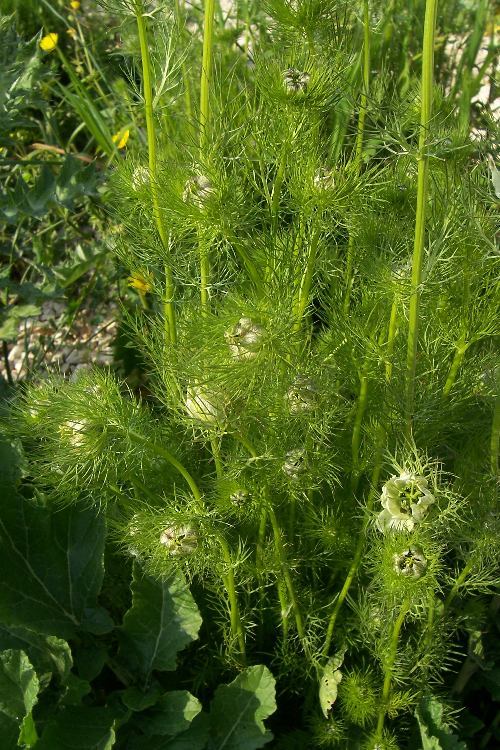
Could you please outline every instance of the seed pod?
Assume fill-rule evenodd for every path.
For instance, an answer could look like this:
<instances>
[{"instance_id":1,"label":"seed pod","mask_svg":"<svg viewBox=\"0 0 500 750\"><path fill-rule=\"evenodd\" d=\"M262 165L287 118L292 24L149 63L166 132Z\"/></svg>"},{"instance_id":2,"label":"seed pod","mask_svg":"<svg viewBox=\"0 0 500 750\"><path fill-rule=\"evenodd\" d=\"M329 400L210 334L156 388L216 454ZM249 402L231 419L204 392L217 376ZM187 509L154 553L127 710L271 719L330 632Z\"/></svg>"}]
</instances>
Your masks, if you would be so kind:
<instances>
[{"instance_id":1,"label":"seed pod","mask_svg":"<svg viewBox=\"0 0 500 750\"><path fill-rule=\"evenodd\" d=\"M307 376L298 375L286 394L286 398L290 412L293 414L308 413L314 411L317 403L318 390L313 380Z\"/></svg>"},{"instance_id":2,"label":"seed pod","mask_svg":"<svg viewBox=\"0 0 500 750\"><path fill-rule=\"evenodd\" d=\"M214 194L214 189L210 180L206 177L202 175L197 175L187 180L183 194L183 200L186 202L190 202L201 208L205 203L208 198Z\"/></svg>"},{"instance_id":3,"label":"seed pod","mask_svg":"<svg viewBox=\"0 0 500 750\"><path fill-rule=\"evenodd\" d=\"M233 328L225 333L225 337L228 343L233 357L241 361L246 361L254 359L258 354L262 341L264 330L250 318L243 316Z\"/></svg>"},{"instance_id":4,"label":"seed pod","mask_svg":"<svg viewBox=\"0 0 500 750\"><path fill-rule=\"evenodd\" d=\"M377 526L382 533L392 529L399 530L412 531L417 523L423 520L427 514L429 506L435 502L434 496L428 489L428 483L425 477L403 472L399 477L393 476L386 482L382 489L381 502L383 509L377 518Z\"/></svg>"},{"instance_id":5,"label":"seed pod","mask_svg":"<svg viewBox=\"0 0 500 750\"><path fill-rule=\"evenodd\" d=\"M300 71L295 68L288 68L283 75L283 79L286 90L290 93L305 93L307 89L310 79L310 74L304 71Z\"/></svg>"},{"instance_id":6,"label":"seed pod","mask_svg":"<svg viewBox=\"0 0 500 750\"><path fill-rule=\"evenodd\" d=\"M204 386L190 386L187 390L185 405L186 410L191 418L208 426L215 426L223 424L225 416L223 407L218 403L216 398Z\"/></svg>"},{"instance_id":7,"label":"seed pod","mask_svg":"<svg viewBox=\"0 0 500 750\"><path fill-rule=\"evenodd\" d=\"M413 546L400 553L402 554L394 554L394 570L400 575L417 579L422 577L425 573L427 568L427 561L423 554L422 550L417 547Z\"/></svg>"},{"instance_id":8,"label":"seed pod","mask_svg":"<svg viewBox=\"0 0 500 750\"><path fill-rule=\"evenodd\" d=\"M282 469L287 476L294 481L297 481L300 475L305 469L305 448L297 448L287 452Z\"/></svg>"},{"instance_id":9,"label":"seed pod","mask_svg":"<svg viewBox=\"0 0 500 750\"><path fill-rule=\"evenodd\" d=\"M198 537L196 532L192 527L185 525L174 525L165 528L161 533L160 538L160 544L166 547L169 554L173 556L181 556L188 555L195 551L198 545Z\"/></svg>"}]
</instances>

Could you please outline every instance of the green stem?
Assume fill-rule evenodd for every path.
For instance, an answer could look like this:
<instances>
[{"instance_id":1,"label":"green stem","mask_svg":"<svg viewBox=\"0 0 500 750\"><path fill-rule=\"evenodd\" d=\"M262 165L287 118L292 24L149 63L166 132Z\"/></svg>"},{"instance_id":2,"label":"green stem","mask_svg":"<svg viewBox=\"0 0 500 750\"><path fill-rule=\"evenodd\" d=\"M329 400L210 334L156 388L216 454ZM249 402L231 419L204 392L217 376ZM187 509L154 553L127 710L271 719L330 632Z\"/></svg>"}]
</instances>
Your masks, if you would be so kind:
<instances>
[{"instance_id":1,"label":"green stem","mask_svg":"<svg viewBox=\"0 0 500 750\"><path fill-rule=\"evenodd\" d=\"M395 294L391 310L388 335L386 360L385 371L386 383L389 383L392 377L393 365L393 357L395 340L398 324L398 316L399 298L397 294Z\"/></svg>"},{"instance_id":2,"label":"green stem","mask_svg":"<svg viewBox=\"0 0 500 750\"><path fill-rule=\"evenodd\" d=\"M457 594L460 588L464 583L472 568L475 563L475 559L471 557L465 565L449 592L444 602L442 614L443 617L451 605Z\"/></svg>"},{"instance_id":3,"label":"green stem","mask_svg":"<svg viewBox=\"0 0 500 750\"><path fill-rule=\"evenodd\" d=\"M279 206L281 193L281 189L285 173L288 150L286 142L283 146L282 153L273 187L271 199L271 220L273 233L275 233L277 229L279 214Z\"/></svg>"},{"instance_id":4,"label":"green stem","mask_svg":"<svg viewBox=\"0 0 500 750\"><path fill-rule=\"evenodd\" d=\"M305 642L305 631L302 616L296 595L283 543L282 534L276 515L273 508L269 506L268 511L272 526L277 554L280 562L281 569L290 600L295 619L298 634L306 652L307 648Z\"/></svg>"},{"instance_id":5,"label":"green stem","mask_svg":"<svg viewBox=\"0 0 500 750\"><path fill-rule=\"evenodd\" d=\"M232 557L229 548L225 539L222 537L219 539L224 560L227 566L227 575L223 576L223 581L227 591L230 607L230 613L231 631L237 640L242 662L245 663L246 658L245 639L239 611L239 607L237 597Z\"/></svg>"},{"instance_id":6,"label":"green stem","mask_svg":"<svg viewBox=\"0 0 500 750\"><path fill-rule=\"evenodd\" d=\"M409 601L405 600L402 605L392 633L388 657L384 666L384 680L379 709L376 732L376 740L381 741L387 708L391 687L393 670L397 653L400 632L409 608Z\"/></svg>"},{"instance_id":7,"label":"green stem","mask_svg":"<svg viewBox=\"0 0 500 750\"><path fill-rule=\"evenodd\" d=\"M362 85L360 107L357 126L357 131L354 161L354 171L357 176L360 174L362 165L363 145L368 98L370 83L370 67L371 63L370 36L370 23L369 0L364 0L363 5L363 46ZM348 315L353 281L353 277L354 236L350 232L348 242L346 263L345 282L344 313Z\"/></svg>"},{"instance_id":8,"label":"green stem","mask_svg":"<svg viewBox=\"0 0 500 750\"><path fill-rule=\"evenodd\" d=\"M128 430L127 435L131 440L148 448L153 453L164 459L169 463L183 476L190 488L196 501L201 501L202 497L201 493L194 479L188 471L179 460L164 447L156 443L152 442L140 434L132 430Z\"/></svg>"},{"instance_id":9,"label":"green stem","mask_svg":"<svg viewBox=\"0 0 500 750\"><path fill-rule=\"evenodd\" d=\"M356 491L359 483L359 454L361 442L361 427L368 400L368 378L366 374L366 364L361 374L360 372L360 390L357 405L352 437L352 462L351 489L354 495Z\"/></svg>"},{"instance_id":10,"label":"green stem","mask_svg":"<svg viewBox=\"0 0 500 750\"><path fill-rule=\"evenodd\" d=\"M143 0L135 0L135 10L141 53L146 125L147 131L150 186L154 217L161 242L166 253L170 255L170 244L161 211L156 181L157 166L155 125L154 121L152 83L152 69L144 11ZM176 343L176 330L175 311L173 302L174 290L173 275L170 265L165 264L165 288L164 309L167 340L172 344Z\"/></svg>"},{"instance_id":11,"label":"green stem","mask_svg":"<svg viewBox=\"0 0 500 750\"><path fill-rule=\"evenodd\" d=\"M227 574L222 576L225 587L229 598L231 631L238 643L242 664L246 661L245 638L241 620L236 590L234 571L234 567L229 547L223 536L219 538L222 551L223 557L227 567ZM220 452L220 446L215 437L211 437L211 446L217 473L217 477L219 481L223 479L223 470Z\"/></svg>"},{"instance_id":12,"label":"green stem","mask_svg":"<svg viewBox=\"0 0 500 750\"><path fill-rule=\"evenodd\" d=\"M417 200L413 257L412 266L407 355L407 427L410 434L413 415L414 404L416 367L418 339L420 296L420 289L422 277L428 186L428 170L429 158L426 150L432 111L432 98L435 32L437 9L437 0L426 0L423 41L421 107L421 125L419 139L418 160Z\"/></svg>"},{"instance_id":13,"label":"green stem","mask_svg":"<svg viewBox=\"0 0 500 750\"><path fill-rule=\"evenodd\" d=\"M386 436L386 428L380 424L378 431L376 456L371 478L371 486L366 505L364 521L360 530L353 559L343 586L337 598L329 620L323 651L324 656L328 655L330 648L336 620L358 570L360 564L365 543L366 530L377 492L383 461L383 452ZM387 347L388 357L386 364L386 384L390 382L392 371L392 356L397 328L397 298L395 297L391 312L389 327ZM360 389L360 402L363 393ZM358 413L361 405L358 401ZM354 449L354 433L353 435L353 451ZM363 416L361 412L360 425ZM362 406L363 412L366 407Z\"/></svg>"},{"instance_id":14,"label":"green stem","mask_svg":"<svg viewBox=\"0 0 500 750\"><path fill-rule=\"evenodd\" d=\"M456 344L454 357L443 389L443 395L448 396L454 384L465 354L470 344L465 341L465 336L462 336L459 342Z\"/></svg>"},{"instance_id":15,"label":"green stem","mask_svg":"<svg viewBox=\"0 0 500 750\"><path fill-rule=\"evenodd\" d=\"M203 53L200 87L200 152L202 159L207 157L209 145L209 130L210 108L209 98L213 59L213 32L215 8L215 0L205 0L204 13ZM207 311L209 304L208 288L210 281L210 270L208 253L202 238L200 236L199 243L200 265L200 291L202 308Z\"/></svg>"},{"instance_id":16,"label":"green stem","mask_svg":"<svg viewBox=\"0 0 500 750\"><path fill-rule=\"evenodd\" d=\"M319 236L319 230L316 230L313 235L309 244L306 266L301 281L299 289L298 298L296 305L296 321L294 327L295 330L300 330L303 315L308 303L310 291L314 274L315 265Z\"/></svg>"},{"instance_id":17,"label":"green stem","mask_svg":"<svg viewBox=\"0 0 500 750\"><path fill-rule=\"evenodd\" d=\"M495 400L495 405L491 432L490 449L490 463L491 471L494 477L498 477L499 471L500 432L500 396L497 396Z\"/></svg>"}]
</instances>

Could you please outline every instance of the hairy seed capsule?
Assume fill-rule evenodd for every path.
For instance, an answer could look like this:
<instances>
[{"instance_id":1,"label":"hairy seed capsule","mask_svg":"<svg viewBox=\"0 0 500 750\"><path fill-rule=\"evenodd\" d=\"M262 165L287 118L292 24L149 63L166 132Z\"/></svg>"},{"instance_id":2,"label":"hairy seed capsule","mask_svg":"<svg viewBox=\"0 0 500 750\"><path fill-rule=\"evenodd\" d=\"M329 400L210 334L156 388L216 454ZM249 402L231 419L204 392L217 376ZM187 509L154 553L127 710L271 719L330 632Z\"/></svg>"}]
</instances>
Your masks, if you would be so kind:
<instances>
[{"instance_id":1,"label":"hairy seed capsule","mask_svg":"<svg viewBox=\"0 0 500 750\"><path fill-rule=\"evenodd\" d=\"M304 71L300 71L294 68L288 68L283 75L283 79L286 90L290 93L305 93L306 90L310 81L310 74Z\"/></svg>"},{"instance_id":2,"label":"hairy seed capsule","mask_svg":"<svg viewBox=\"0 0 500 750\"><path fill-rule=\"evenodd\" d=\"M300 475L305 469L305 448L298 448L287 452L284 463L282 467L283 472L293 481L297 481Z\"/></svg>"},{"instance_id":3,"label":"hairy seed capsule","mask_svg":"<svg viewBox=\"0 0 500 750\"><path fill-rule=\"evenodd\" d=\"M161 532L160 539L160 544L166 547L169 554L173 556L181 556L188 555L196 550L198 543L197 532L191 527L186 525L176 526L178 525L167 527Z\"/></svg>"},{"instance_id":4,"label":"hairy seed capsule","mask_svg":"<svg viewBox=\"0 0 500 750\"><path fill-rule=\"evenodd\" d=\"M190 202L201 208L205 203L208 198L214 194L214 189L210 180L206 177L202 175L197 175L187 180L183 194L183 200L186 202Z\"/></svg>"},{"instance_id":5,"label":"hairy seed capsule","mask_svg":"<svg viewBox=\"0 0 500 750\"><path fill-rule=\"evenodd\" d=\"M228 343L232 356L236 359L242 361L246 361L254 359L258 353L262 342L263 332L262 327L247 317L242 317L234 327L225 333L225 337Z\"/></svg>"},{"instance_id":6,"label":"hairy seed capsule","mask_svg":"<svg viewBox=\"0 0 500 750\"><path fill-rule=\"evenodd\" d=\"M207 426L214 426L221 425L224 421L224 410L215 397L204 386L190 386L187 390L185 405L186 410L191 418Z\"/></svg>"},{"instance_id":7,"label":"hairy seed capsule","mask_svg":"<svg viewBox=\"0 0 500 750\"><path fill-rule=\"evenodd\" d=\"M394 554L394 568L397 573L404 576L417 579L422 577L425 573L427 568L427 561L423 554L422 550L419 547L413 546L400 553L402 554Z\"/></svg>"},{"instance_id":8,"label":"hairy seed capsule","mask_svg":"<svg viewBox=\"0 0 500 750\"><path fill-rule=\"evenodd\" d=\"M292 414L309 413L313 411L317 404L317 400L318 392L315 384L313 380L306 376L298 375L287 392L286 397L289 409Z\"/></svg>"}]
</instances>

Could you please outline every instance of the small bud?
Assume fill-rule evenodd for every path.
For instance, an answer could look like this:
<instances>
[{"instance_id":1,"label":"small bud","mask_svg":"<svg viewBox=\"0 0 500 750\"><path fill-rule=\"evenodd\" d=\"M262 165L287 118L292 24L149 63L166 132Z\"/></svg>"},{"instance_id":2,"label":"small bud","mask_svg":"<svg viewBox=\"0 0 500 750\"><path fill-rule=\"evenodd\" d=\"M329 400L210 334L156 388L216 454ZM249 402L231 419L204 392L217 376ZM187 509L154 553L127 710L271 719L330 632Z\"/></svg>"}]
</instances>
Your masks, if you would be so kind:
<instances>
[{"instance_id":1,"label":"small bud","mask_svg":"<svg viewBox=\"0 0 500 750\"><path fill-rule=\"evenodd\" d=\"M300 475L304 471L305 465L305 448L297 448L287 452L282 469L287 476L294 481L297 481Z\"/></svg>"},{"instance_id":2,"label":"small bud","mask_svg":"<svg viewBox=\"0 0 500 750\"><path fill-rule=\"evenodd\" d=\"M417 523L424 519L428 511L429 506L435 502L435 498L428 489L428 483L425 477L403 472L399 477L393 476L383 486L381 497L381 502L383 509L377 518L377 525L380 531L385 532L392 529L399 530L412 531Z\"/></svg>"},{"instance_id":3,"label":"small bud","mask_svg":"<svg viewBox=\"0 0 500 750\"><path fill-rule=\"evenodd\" d=\"M290 93L296 93L300 92L304 94L307 89L310 79L310 74L306 72L293 68L288 68L283 75L283 79L286 90Z\"/></svg>"},{"instance_id":4,"label":"small bud","mask_svg":"<svg viewBox=\"0 0 500 750\"><path fill-rule=\"evenodd\" d=\"M420 548L412 546L400 554L394 554L394 568L397 573L404 576L417 579L422 577L425 573L427 568L427 561Z\"/></svg>"},{"instance_id":5,"label":"small bud","mask_svg":"<svg viewBox=\"0 0 500 750\"><path fill-rule=\"evenodd\" d=\"M298 375L287 392L286 397L289 409L292 414L307 413L312 412L315 408L317 404L317 400L318 392L315 384L312 379L302 375Z\"/></svg>"},{"instance_id":6,"label":"small bud","mask_svg":"<svg viewBox=\"0 0 500 750\"><path fill-rule=\"evenodd\" d=\"M204 386L190 386L187 390L185 405L186 410L191 418L208 426L214 426L221 425L225 420L224 409L217 402L213 395Z\"/></svg>"},{"instance_id":7,"label":"small bud","mask_svg":"<svg viewBox=\"0 0 500 750\"><path fill-rule=\"evenodd\" d=\"M173 556L181 556L188 555L195 551L198 545L198 537L196 532L191 526L174 526L166 527L162 532L160 536L160 544L166 547L169 554Z\"/></svg>"},{"instance_id":8,"label":"small bud","mask_svg":"<svg viewBox=\"0 0 500 750\"><path fill-rule=\"evenodd\" d=\"M229 331L225 333L225 337L229 345L230 350L234 358L241 361L254 359L257 355L262 342L263 332L262 327L255 323L248 317L242 317L234 327Z\"/></svg>"},{"instance_id":9,"label":"small bud","mask_svg":"<svg viewBox=\"0 0 500 750\"><path fill-rule=\"evenodd\" d=\"M209 179L202 175L197 175L187 180L183 194L183 200L186 202L191 202L201 208L209 197L213 195L215 191Z\"/></svg>"}]
</instances>

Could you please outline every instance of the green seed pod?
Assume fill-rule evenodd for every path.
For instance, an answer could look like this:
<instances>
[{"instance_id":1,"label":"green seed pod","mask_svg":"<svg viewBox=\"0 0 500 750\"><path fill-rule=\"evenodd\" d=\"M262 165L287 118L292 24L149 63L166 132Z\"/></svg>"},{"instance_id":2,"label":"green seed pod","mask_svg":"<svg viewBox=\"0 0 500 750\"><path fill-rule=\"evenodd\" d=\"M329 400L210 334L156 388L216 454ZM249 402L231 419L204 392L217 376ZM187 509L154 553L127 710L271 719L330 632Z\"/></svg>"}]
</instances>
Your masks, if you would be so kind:
<instances>
[{"instance_id":1,"label":"green seed pod","mask_svg":"<svg viewBox=\"0 0 500 750\"><path fill-rule=\"evenodd\" d=\"M306 92L310 79L310 74L304 71L300 71L295 68L288 68L283 75L283 79L285 87L288 92L293 94Z\"/></svg>"},{"instance_id":2,"label":"green seed pod","mask_svg":"<svg viewBox=\"0 0 500 750\"><path fill-rule=\"evenodd\" d=\"M246 361L254 359L258 354L262 341L264 330L250 318L246 317L242 317L234 327L229 331L224 334L229 346L232 356L236 359L242 361Z\"/></svg>"},{"instance_id":3,"label":"green seed pod","mask_svg":"<svg viewBox=\"0 0 500 750\"><path fill-rule=\"evenodd\" d=\"M198 537L196 532L191 526L181 525L183 526L174 525L165 528L161 533L160 538L160 544L164 545L168 552L172 556L181 556L188 555L195 551L198 545Z\"/></svg>"}]
</instances>

